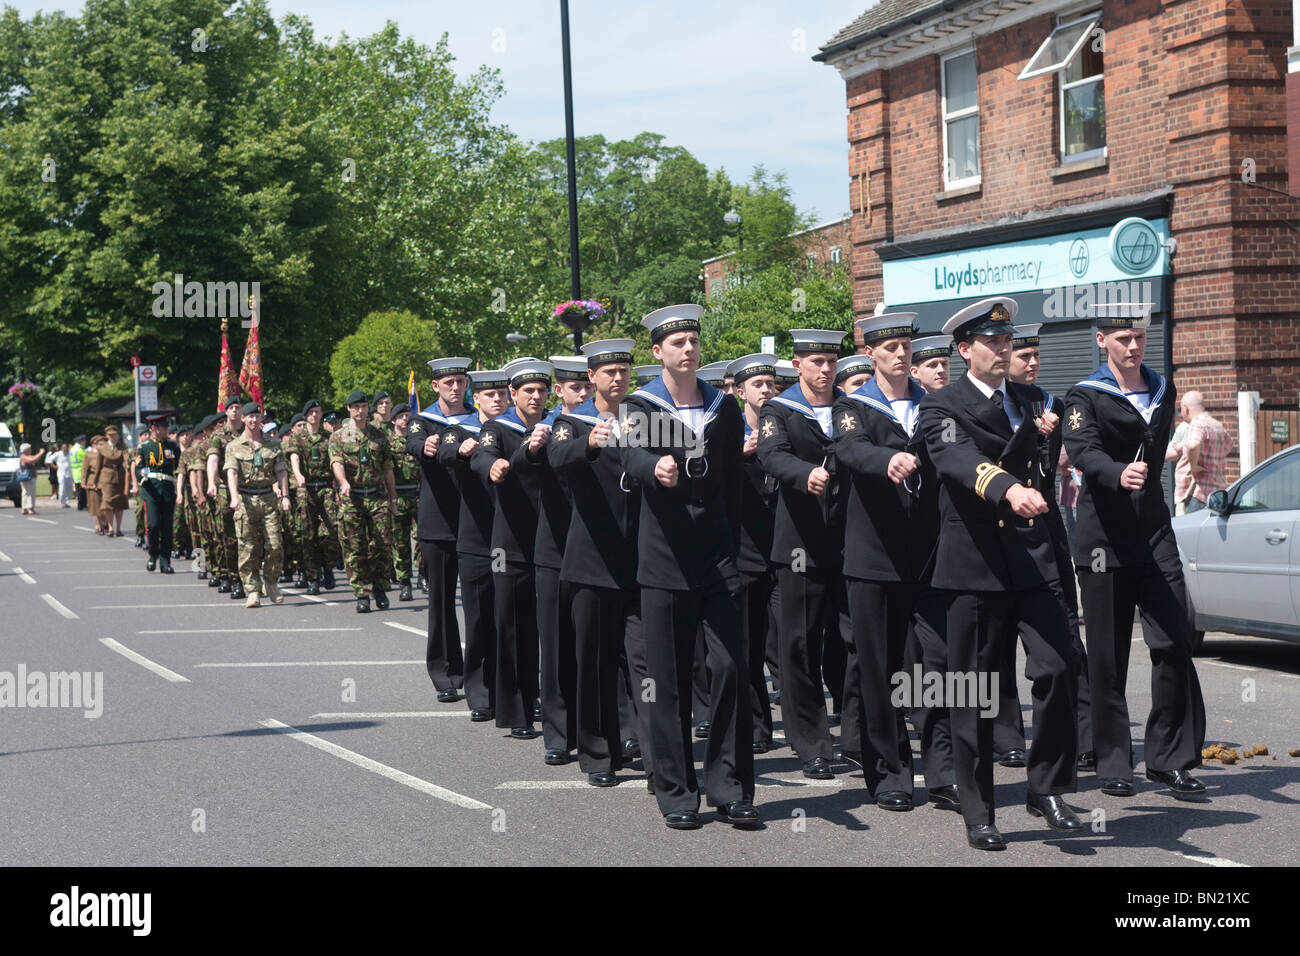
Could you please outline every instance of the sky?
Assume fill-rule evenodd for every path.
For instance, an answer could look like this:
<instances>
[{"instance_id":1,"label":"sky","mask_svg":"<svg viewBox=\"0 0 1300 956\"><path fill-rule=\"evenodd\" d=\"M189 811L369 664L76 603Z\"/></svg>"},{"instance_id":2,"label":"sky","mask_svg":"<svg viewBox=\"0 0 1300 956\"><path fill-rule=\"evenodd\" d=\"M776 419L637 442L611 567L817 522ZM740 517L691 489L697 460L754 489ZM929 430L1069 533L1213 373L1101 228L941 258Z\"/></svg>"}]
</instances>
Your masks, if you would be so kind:
<instances>
[{"instance_id":1,"label":"sky","mask_svg":"<svg viewBox=\"0 0 1300 956\"><path fill-rule=\"evenodd\" d=\"M576 136L602 134L609 139L628 139L645 130L663 135L667 144L685 147L711 170L724 168L734 183L747 180L755 164L786 173L796 207L820 223L846 215L849 204L845 91L836 69L810 60L820 46L877 0L693 0L635 3L624 0L569 0ZM458 74L465 77L484 65L500 69L505 91L493 110L493 119L533 142L564 136L564 119L559 0L494 0L490 2L371 0L270 0L276 18L293 11L311 19L318 37L371 35L391 19L408 35L431 46L446 32ZM81 2L4 0L27 16L39 9L79 12Z\"/></svg>"}]
</instances>

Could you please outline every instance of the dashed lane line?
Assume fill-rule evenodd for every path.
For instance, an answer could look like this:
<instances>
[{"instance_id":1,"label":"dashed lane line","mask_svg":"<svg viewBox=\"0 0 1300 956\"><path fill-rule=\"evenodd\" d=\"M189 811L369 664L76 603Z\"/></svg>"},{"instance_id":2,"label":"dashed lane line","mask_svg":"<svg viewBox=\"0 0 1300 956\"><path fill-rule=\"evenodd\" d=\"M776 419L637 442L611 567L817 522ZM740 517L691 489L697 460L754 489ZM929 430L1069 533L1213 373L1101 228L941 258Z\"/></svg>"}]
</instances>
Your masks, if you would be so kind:
<instances>
[{"instance_id":1,"label":"dashed lane line","mask_svg":"<svg viewBox=\"0 0 1300 956\"><path fill-rule=\"evenodd\" d=\"M69 609L50 594L44 593L40 597L58 613L65 618L74 620L79 619L79 615Z\"/></svg>"},{"instance_id":2,"label":"dashed lane line","mask_svg":"<svg viewBox=\"0 0 1300 956\"><path fill-rule=\"evenodd\" d=\"M24 582L28 584L35 584L36 580L31 575L27 573L20 567L13 567L13 573L15 574Z\"/></svg>"},{"instance_id":3,"label":"dashed lane line","mask_svg":"<svg viewBox=\"0 0 1300 956\"><path fill-rule=\"evenodd\" d=\"M217 634L272 633L354 632L363 630L359 627L303 627L287 628L215 628L193 629L154 629L137 631L137 635Z\"/></svg>"},{"instance_id":4,"label":"dashed lane line","mask_svg":"<svg viewBox=\"0 0 1300 956\"><path fill-rule=\"evenodd\" d=\"M228 662L208 662L196 664L199 668L255 668L355 666L426 665L426 660L381 660L301 661Z\"/></svg>"},{"instance_id":5,"label":"dashed lane line","mask_svg":"<svg viewBox=\"0 0 1300 956\"><path fill-rule=\"evenodd\" d=\"M0 551L0 561L7 563L12 563L12 559L6 554Z\"/></svg>"},{"instance_id":6,"label":"dashed lane line","mask_svg":"<svg viewBox=\"0 0 1300 956\"><path fill-rule=\"evenodd\" d=\"M1175 851L1175 855L1196 862L1211 866L1220 867L1249 867L1249 864L1244 864L1220 857L1208 853L1196 854L1190 854L1179 851Z\"/></svg>"},{"instance_id":7,"label":"dashed lane line","mask_svg":"<svg viewBox=\"0 0 1300 956\"><path fill-rule=\"evenodd\" d=\"M275 731L390 780L404 785L427 795L466 809L483 810L493 809L490 805L409 774L342 747L320 737L274 719L259 720L261 726Z\"/></svg>"},{"instance_id":8,"label":"dashed lane line","mask_svg":"<svg viewBox=\"0 0 1300 956\"><path fill-rule=\"evenodd\" d=\"M468 710L445 710L447 711L419 712L329 712L313 714L312 719L345 719L349 718L362 719L420 718L456 717L467 718L471 715Z\"/></svg>"},{"instance_id":9,"label":"dashed lane line","mask_svg":"<svg viewBox=\"0 0 1300 956\"><path fill-rule=\"evenodd\" d=\"M99 638L100 643L119 654L171 682L189 682L189 679L147 658L128 648L111 638Z\"/></svg>"}]
</instances>

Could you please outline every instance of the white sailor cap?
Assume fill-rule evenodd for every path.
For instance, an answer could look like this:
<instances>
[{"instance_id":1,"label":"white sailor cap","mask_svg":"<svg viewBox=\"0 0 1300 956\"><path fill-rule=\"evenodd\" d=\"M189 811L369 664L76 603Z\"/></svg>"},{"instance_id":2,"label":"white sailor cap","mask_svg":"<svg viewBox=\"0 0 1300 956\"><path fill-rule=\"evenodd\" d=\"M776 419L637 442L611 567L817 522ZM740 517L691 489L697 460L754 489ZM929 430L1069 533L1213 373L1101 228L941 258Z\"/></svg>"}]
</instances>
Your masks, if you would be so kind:
<instances>
[{"instance_id":1,"label":"white sailor cap","mask_svg":"<svg viewBox=\"0 0 1300 956\"><path fill-rule=\"evenodd\" d=\"M1090 315L1095 321L1096 328L1100 330L1109 329L1149 329L1152 303L1141 303L1121 302L1119 303L1094 303L1090 309Z\"/></svg>"},{"instance_id":2,"label":"white sailor cap","mask_svg":"<svg viewBox=\"0 0 1300 956\"><path fill-rule=\"evenodd\" d=\"M775 376L776 372L777 356L767 353L754 353L737 359L728 364L726 372L731 375L737 385L749 378L760 375L768 375Z\"/></svg>"},{"instance_id":3,"label":"white sailor cap","mask_svg":"<svg viewBox=\"0 0 1300 956\"><path fill-rule=\"evenodd\" d=\"M1012 322L1018 310L1017 301L1008 297L991 297L979 301L958 311L945 322L942 331L953 336L956 342L968 341L976 335L992 335L1011 334L1015 331Z\"/></svg>"},{"instance_id":4,"label":"white sailor cap","mask_svg":"<svg viewBox=\"0 0 1300 956\"><path fill-rule=\"evenodd\" d=\"M639 366L634 369L637 387L641 387L658 378L662 373L662 365L654 365Z\"/></svg>"},{"instance_id":5,"label":"white sailor cap","mask_svg":"<svg viewBox=\"0 0 1300 956\"><path fill-rule=\"evenodd\" d=\"M273 433L277 431L279 426L275 421L268 421L263 424L262 428L262 432L264 435L268 433Z\"/></svg>"},{"instance_id":6,"label":"white sailor cap","mask_svg":"<svg viewBox=\"0 0 1300 956\"><path fill-rule=\"evenodd\" d=\"M915 334L914 323L917 312L885 312L857 320L856 327L862 333L864 344L873 345L886 339L903 337L910 338Z\"/></svg>"},{"instance_id":7,"label":"white sailor cap","mask_svg":"<svg viewBox=\"0 0 1300 956\"><path fill-rule=\"evenodd\" d=\"M1039 331L1044 323L1026 323L1014 325L1012 346L1013 350L1040 346L1040 341Z\"/></svg>"},{"instance_id":8,"label":"white sailor cap","mask_svg":"<svg viewBox=\"0 0 1300 956\"><path fill-rule=\"evenodd\" d=\"M549 385L553 375L553 366L548 362L532 357L522 357L505 364L501 371L508 375L510 386L517 387L532 382L543 382Z\"/></svg>"},{"instance_id":9,"label":"white sailor cap","mask_svg":"<svg viewBox=\"0 0 1300 956\"><path fill-rule=\"evenodd\" d=\"M856 354L838 360L834 384L839 385L846 379L857 374L874 372L874 365L870 358L864 354Z\"/></svg>"},{"instance_id":10,"label":"white sailor cap","mask_svg":"<svg viewBox=\"0 0 1300 956\"><path fill-rule=\"evenodd\" d=\"M472 363L470 358L464 357L446 357L429 361L428 363L433 379L454 375L465 375Z\"/></svg>"},{"instance_id":11,"label":"white sailor cap","mask_svg":"<svg viewBox=\"0 0 1300 956\"><path fill-rule=\"evenodd\" d=\"M553 368L556 381L573 381L588 382L587 372L588 364L585 356L551 356L549 360Z\"/></svg>"},{"instance_id":12,"label":"white sailor cap","mask_svg":"<svg viewBox=\"0 0 1300 956\"><path fill-rule=\"evenodd\" d=\"M798 371L790 360L778 360L775 365L775 377L778 383L783 382L787 383L797 381L799 376Z\"/></svg>"},{"instance_id":13,"label":"white sailor cap","mask_svg":"<svg viewBox=\"0 0 1300 956\"><path fill-rule=\"evenodd\" d=\"M912 343L912 365L918 365L922 362L938 357L950 357L953 344L953 336L946 334L937 334L913 338Z\"/></svg>"},{"instance_id":14,"label":"white sailor cap","mask_svg":"<svg viewBox=\"0 0 1300 956\"><path fill-rule=\"evenodd\" d=\"M725 361L718 361L699 367L696 374L698 378L710 384L718 385L722 384L725 378L729 362Z\"/></svg>"},{"instance_id":15,"label":"white sailor cap","mask_svg":"<svg viewBox=\"0 0 1300 956\"><path fill-rule=\"evenodd\" d=\"M584 343L581 348L586 358L587 368L594 368L605 364L622 363L630 365L632 360L632 352L635 346L635 340L628 338L617 338L600 340Z\"/></svg>"},{"instance_id":16,"label":"white sailor cap","mask_svg":"<svg viewBox=\"0 0 1300 956\"><path fill-rule=\"evenodd\" d=\"M789 331L793 341L793 349L794 353L809 352L830 352L838 355L847 332L832 330L806 329L797 329Z\"/></svg>"},{"instance_id":17,"label":"white sailor cap","mask_svg":"<svg viewBox=\"0 0 1300 956\"><path fill-rule=\"evenodd\" d=\"M656 344L674 332L689 331L699 332L701 328L700 317L704 310L704 306L696 304L680 304L660 308L646 315L640 323L650 331L652 345Z\"/></svg>"},{"instance_id":18,"label":"white sailor cap","mask_svg":"<svg viewBox=\"0 0 1300 956\"><path fill-rule=\"evenodd\" d=\"M505 387L509 384L509 376L503 368L494 370L474 370L467 373L473 386L476 390L489 389L497 389Z\"/></svg>"}]
</instances>

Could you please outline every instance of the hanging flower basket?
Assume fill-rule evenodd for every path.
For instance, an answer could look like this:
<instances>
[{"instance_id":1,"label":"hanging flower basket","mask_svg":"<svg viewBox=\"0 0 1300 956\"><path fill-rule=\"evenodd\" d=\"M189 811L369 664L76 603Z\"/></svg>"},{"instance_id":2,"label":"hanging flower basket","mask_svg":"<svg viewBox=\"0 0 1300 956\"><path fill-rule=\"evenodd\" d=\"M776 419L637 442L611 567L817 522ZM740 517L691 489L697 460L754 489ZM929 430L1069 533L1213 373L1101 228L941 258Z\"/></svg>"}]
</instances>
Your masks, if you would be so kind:
<instances>
[{"instance_id":1,"label":"hanging flower basket","mask_svg":"<svg viewBox=\"0 0 1300 956\"><path fill-rule=\"evenodd\" d=\"M598 301L592 300L571 300L558 304L552 314L552 318L560 320L564 325L574 330L583 329L588 325L605 314L607 308Z\"/></svg>"},{"instance_id":2,"label":"hanging flower basket","mask_svg":"<svg viewBox=\"0 0 1300 956\"><path fill-rule=\"evenodd\" d=\"M39 394L41 390L37 384L29 381L21 381L10 386L7 393L21 402L33 397Z\"/></svg>"}]
</instances>

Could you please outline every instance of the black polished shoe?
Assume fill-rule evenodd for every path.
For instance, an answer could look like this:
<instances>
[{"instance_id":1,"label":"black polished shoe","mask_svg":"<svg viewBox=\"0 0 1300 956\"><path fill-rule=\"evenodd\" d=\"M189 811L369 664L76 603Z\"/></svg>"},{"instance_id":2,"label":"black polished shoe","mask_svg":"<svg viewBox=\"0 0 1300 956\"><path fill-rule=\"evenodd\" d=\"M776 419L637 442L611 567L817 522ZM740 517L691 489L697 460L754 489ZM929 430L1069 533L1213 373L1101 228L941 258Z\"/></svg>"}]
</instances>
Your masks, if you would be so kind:
<instances>
[{"instance_id":1,"label":"black polished shoe","mask_svg":"<svg viewBox=\"0 0 1300 956\"><path fill-rule=\"evenodd\" d=\"M833 779L835 776L830 764L825 758L819 757L806 762L802 765L802 772L805 777L813 779Z\"/></svg>"},{"instance_id":2,"label":"black polished shoe","mask_svg":"<svg viewBox=\"0 0 1300 956\"><path fill-rule=\"evenodd\" d=\"M1076 766L1077 771L1095 772L1096 766L1095 752L1091 751L1087 751L1080 754L1077 759Z\"/></svg>"},{"instance_id":3,"label":"black polished shoe","mask_svg":"<svg viewBox=\"0 0 1300 956\"><path fill-rule=\"evenodd\" d=\"M722 819L737 828L746 829L755 828L761 825L761 819L758 811L750 801L742 800L729 802L715 810Z\"/></svg>"},{"instance_id":4,"label":"black polished shoe","mask_svg":"<svg viewBox=\"0 0 1300 956\"><path fill-rule=\"evenodd\" d=\"M356 602L356 609L357 613L369 613L371 609L370 599L369 595L362 595L357 597Z\"/></svg>"},{"instance_id":5,"label":"black polished shoe","mask_svg":"<svg viewBox=\"0 0 1300 956\"><path fill-rule=\"evenodd\" d=\"M165 557L160 559L160 573L165 574L173 574L174 570L169 559Z\"/></svg>"},{"instance_id":6,"label":"black polished shoe","mask_svg":"<svg viewBox=\"0 0 1300 956\"><path fill-rule=\"evenodd\" d=\"M905 812L913 809L913 798L908 794L901 791L888 791L876 795L876 805L882 809L899 812Z\"/></svg>"},{"instance_id":7,"label":"black polished shoe","mask_svg":"<svg viewBox=\"0 0 1300 956\"><path fill-rule=\"evenodd\" d=\"M208 576L206 570L200 569L196 574L197 580L206 580Z\"/></svg>"},{"instance_id":8,"label":"black polished shoe","mask_svg":"<svg viewBox=\"0 0 1300 956\"><path fill-rule=\"evenodd\" d=\"M928 790L929 801L936 809L949 810L960 812L960 803L957 789L955 785L947 785Z\"/></svg>"},{"instance_id":9,"label":"black polished shoe","mask_svg":"<svg viewBox=\"0 0 1300 956\"><path fill-rule=\"evenodd\" d=\"M294 576L292 570L285 568L287 569L283 569L277 583L291 585L294 581Z\"/></svg>"},{"instance_id":10,"label":"black polished shoe","mask_svg":"<svg viewBox=\"0 0 1300 956\"><path fill-rule=\"evenodd\" d=\"M321 589L319 579L314 579L307 585L306 592L311 595L319 595Z\"/></svg>"},{"instance_id":11,"label":"black polished shoe","mask_svg":"<svg viewBox=\"0 0 1300 956\"><path fill-rule=\"evenodd\" d=\"M143 549L145 546L145 542L143 538L137 537L134 547Z\"/></svg>"},{"instance_id":12,"label":"black polished shoe","mask_svg":"<svg viewBox=\"0 0 1300 956\"><path fill-rule=\"evenodd\" d=\"M428 584L426 579L421 578L419 584L420 589L422 593L427 595L429 592Z\"/></svg>"},{"instance_id":13,"label":"black polished shoe","mask_svg":"<svg viewBox=\"0 0 1300 956\"><path fill-rule=\"evenodd\" d=\"M484 709L474 709L470 711L470 718L472 722L486 722L494 719L495 715L494 709L489 708Z\"/></svg>"},{"instance_id":14,"label":"black polished shoe","mask_svg":"<svg viewBox=\"0 0 1300 956\"><path fill-rule=\"evenodd\" d=\"M841 760L855 767L860 770L863 769L863 759L861 755L853 752L838 752L836 755L837 759Z\"/></svg>"},{"instance_id":15,"label":"black polished shoe","mask_svg":"<svg viewBox=\"0 0 1300 956\"><path fill-rule=\"evenodd\" d=\"M413 594L410 582L406 582L401 585L401 588L399 594L399 601L408 602L413 601Z\"/></svg>"},{"instance_id":16,"label":"black polished shoe","mask_svg":"<svg viewBox=\"0 0 1300 956\"><path fill-rule=\"evenodd\" d=\"M222 581L219 577L213 574L208 577L207 586L210 588L220 588Z\"/></svg>"},{"instance_id":17,"label":"black polished shoe","mask_svg":"<svg viewBox=\"0 0 1300 956\"><path fill-rule=\"evenodd\" d=\"M647 790L650 795L655 793L653 772L649 772L646 779L647 783Z\"/></svg>"},{"instance_id":18,"label":"black polished shoe","mask_svg":"<svg viewBox=\"0 0 1300 956\"><path fill-rule=\"evenodd\" d=\"M711 722L707 720L703 720L695 725L694 732L694 736L699 739L708 739L711 727Z\"/></svg>"},{"instance_id":19,"label":"black polished shoe","mask_svg":"<svg viewBox=\"0 0 1300 956\"><path fill-rule=\"evenodd\" d=\"M531 726L522 726L510 728L510 737L517 739L531 739L535 736L535 732Z\"/></svg>"},{"instance_id":20,"label":"black polished shoe","mask_svg":"<svg viewBox=\"0 0 1300 956\"><path fill-rule=\"evenodd\" d=\"M377 588L374 592L374 596L376 607L380 610L385 610L390 607L390 603L388 599L386 591Z\"/></svg>"},{"instance_id":21,"label":"black polished shoe","mask_svg":"<svg viewBox=\"0 0 1300 956\"><path fill-rule=\"evenodd\" d=\"M1135 789L1132 781L1118 778L1111 778L1103 781L1100 788L1102 793L1114 796L1123 797L1132 797L1135 793Z\"/></svg>"},{"instance_id":22,"label":"black polished shoe","mask_svg":"<svg viewBox=\"0 0 1300 956\"><path fill-rule=\"evenodd\" d=\"M1205 785L1194 777L1186 770L1158 771L1147 769L1146 774L1147 779L1153 782L1166 784L1174 794L1196 794L1203 793L1206 789Z\"/></svg>"},{"instance_id":23,"label":"black polished shoe","mask_svg":"<svg viewBox=\"0 0 1300 956\"><path fill-rule=\"evenodd\" d=\"M542 708L540 702L535 702L532 713L534 721L540 721L543 719Z\"/></svg>"},{"instance_id":24,"label":"black polished shoe","mask_svg":"<svg viewBox=\"0 0 1300 956\"><path fill-rule=\"evenodd\" d=\"M237 579L232 583L230 597L232 599L244 599L246 594L241 582Z\"/></svg>"},{"instance_id":25,"label":"black polished shoe","mask_svg":"<svg viewBox=\"0 0 1300 956\"><path fill-rule=\"evenodd\" d=\"M990 825L967 826L968 843L971 847L982 850L999 851L1006 849L1006 845L996 826Z\"/></svg>"},{"instance_id":26,"label":"black polished shoe","mask_svg":"<svg viewBox=\"0 0 1300 956\"><path fill-rule=\"evenodd\" d=\"M603 788L612 787L618 785L618 779L614 773L610 772L596 772L589 773L587 778L590 785Z\"/></svg>"},{"instance_id":27,"label":"black polished shoe","mask_svg":"<svg viewBox=\"0 0 1300 956\"><path fill-rule=\"evenodd\" d=\"M329 568L324 570L324 578L323 584L326 590L332 589L336 586L336 582L333 569Z\"/></svg>"},{"instance_id":28,"label":"black polished shoe","mask_svg":"<svg viewBox=\"0 0 1300 956\"><path fill-rule=\"evenodd\" d=\"M557 748L547 748L544 758L544 761L547 765L558 766L567 764L571 760L570 755L567 751Z\"/></svg>"},{"instance_id":29,"label":"black polished shoe","mask_svg":"<svg viewBox=\"0 0 1300 956\"><path fill-rule=\"evenodd\" d=\"M457 690L453 688L450 688L437 691L437 700L441 703L447 703L456 702L459 698Z\"/></svg>"},{"instance_id":30,"label":"black polished shoe","mask_svg":"<svg viewBox=\"0 0 1300 956\"><path fill-rule=\"evenodd\" d=\"M771 745L770 741L756 741L752 743L752 750L755 755L763 754L767 753L771 749Z\"/></svg>"},{"instance_id":31,"label":"black polished shoe","mask_svg":"<svg viewBox=\"0 0 1300 956\"><path fill-rule=\"evenodd\" d=\"M149 572L154 572L157 567L157 560L151 557L148 561L146 565L146 570Z\"/></svg>"},{"instance_id":32,"label":"black polished shoe","mask_svg":"<svg viewBox=\"0 0 1300 956\"><path fill-rule=\"evenodd\" d=\"M1026 767L1026 755L1024 749L1012 749L1003 753L995 754L994 758L1001 766L1015 768Z\"/></svg>"},{"instance_id":33,"label":"black polished shoe","mask_svg":"<svg viewBox=\"0 0 1300 956\"><path fill-rule=\"evenodd\" d=\"M308 585L307 579L304 571L299 570L294 580L294 587L298 589L305 589Z\"/></svg>"},{"instance_id":34,"label":"black polished shoe","mask_svg":"<svg viewBox=\"0 0 1300 956\"><path fill-rule=\"evenodd\" d=\"M1076 832L1084 829L1084 825L1060 795L1045 795L1028 792L1026 798L1026 810L1032 817L1042 817L1051 829L1069 832Z\"/></svg>"},{"instance_id":35,"label":"black polished shoe","mask_svg":"<svg viewBox=\"0 0 1300 956\"><path fill-rule=\"evenodd\" d=\"M664 815L665 824L670 828L681 830L692 830L700 828L701 825L697 811L681 811L679 812L671 812Z\"/></svg>"},{"instance_id":36,"label":"black polished shoe","mask_svg":"<svg viewBox=\"0 0 1300 956\"><path fill-rule=\"evenodd\" d=\"M630 738L622 742L622 759L625 764L629 764L643 756L638 739Z\"/></svg>"}]
</instances>

